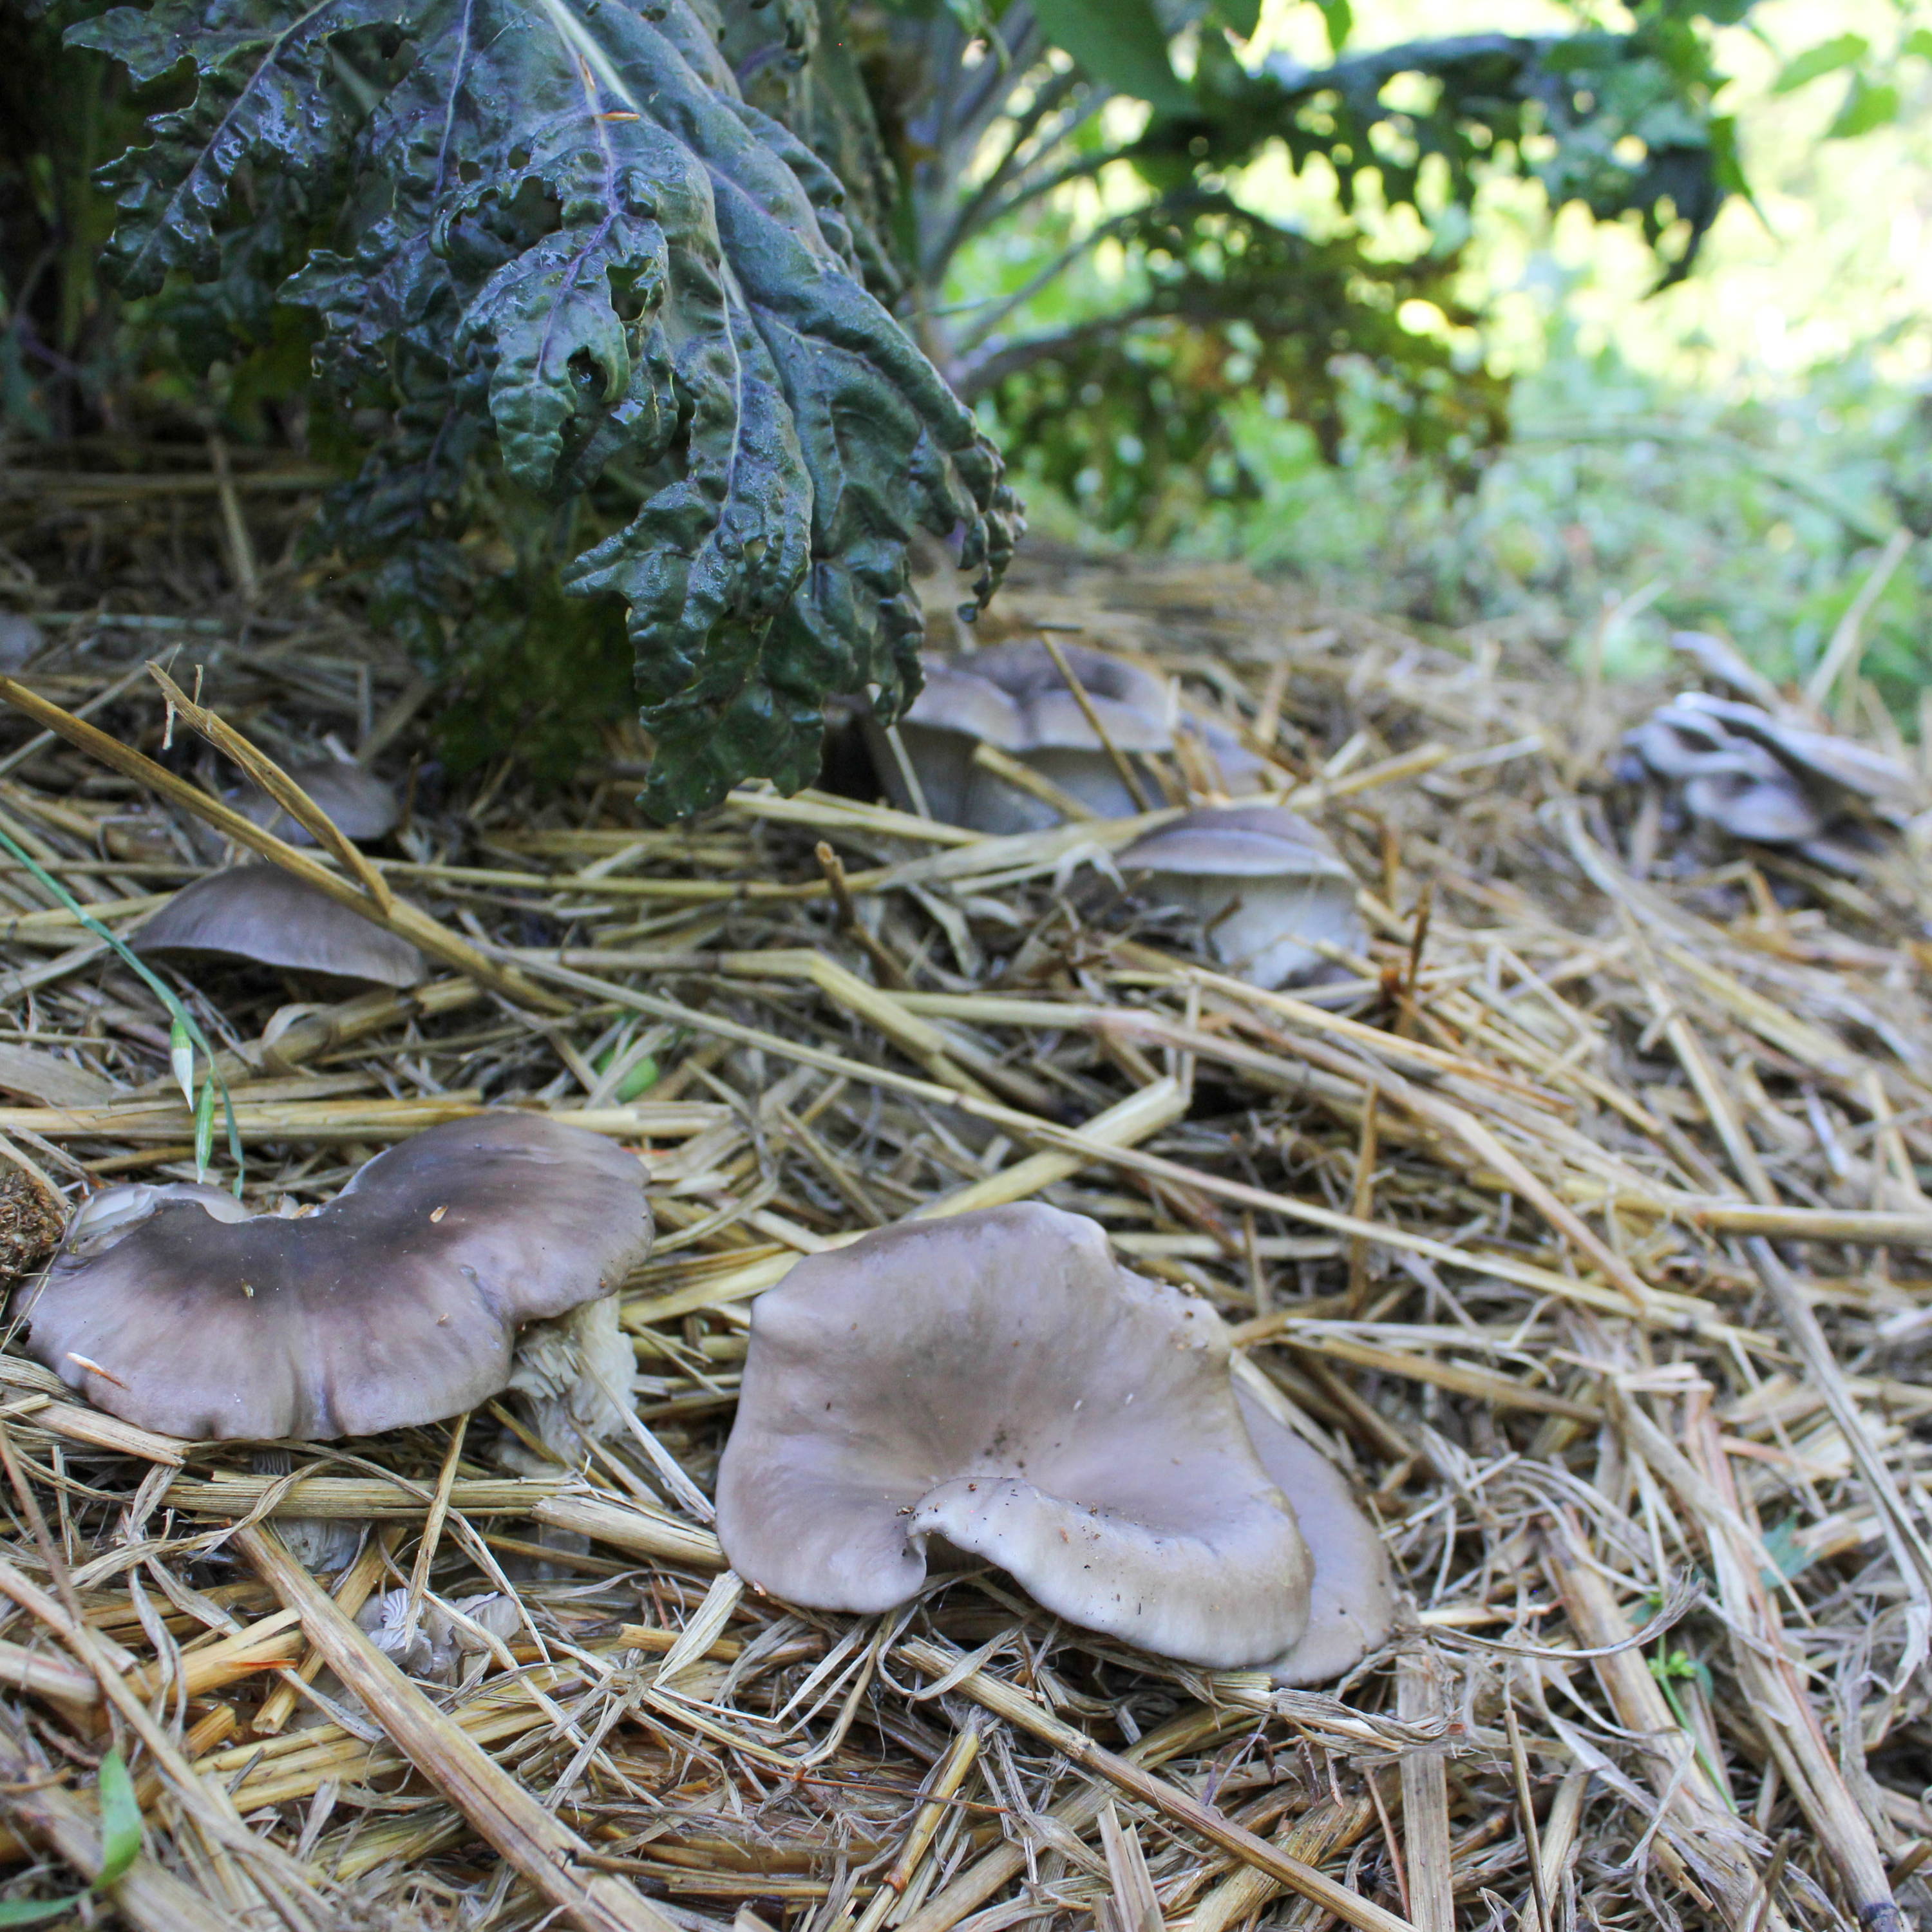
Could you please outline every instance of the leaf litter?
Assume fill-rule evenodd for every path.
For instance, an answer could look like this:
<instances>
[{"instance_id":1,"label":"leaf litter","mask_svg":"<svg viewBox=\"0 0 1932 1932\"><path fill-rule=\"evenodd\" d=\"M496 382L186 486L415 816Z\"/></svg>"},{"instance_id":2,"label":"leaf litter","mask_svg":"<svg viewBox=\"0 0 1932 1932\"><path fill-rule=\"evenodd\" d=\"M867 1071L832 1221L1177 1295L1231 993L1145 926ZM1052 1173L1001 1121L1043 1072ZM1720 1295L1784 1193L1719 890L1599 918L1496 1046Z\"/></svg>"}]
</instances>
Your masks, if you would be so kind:
<instances>
[{"instance_id":1,"label":"leaf litter","mask_svg":"<svg viewBox=\"0 0 1932 1932\"><path fill-rule=\"evenodd\" d=\"M370 914L432 961L424 985L346 993L232 965L164 972L231 1106L249 1202L324 1201L378 1148L485 1106L531 1108L608 1135L645 1160L659 1238L622 1304L640 1371L636 1428L542 1478L510 1397L452 1423L341 1443L188 1444L96 1414L14 1346L0 1358L0 1823L9 1897L52 1899L98 1880L134 1925L785 1928L788 1932L1234 1932L1234 1928L1892 1926L1922 1913L1932 1822L1932 1553L1922 1504L1932 1298L1932 1027L1924 1000L1932 883L1911 823L1850 877L1764 848L1671 848L1604 777L1619 737L1662 694L1590 690L1484 636L1430 640L1220 567L1078 560L1039 548L1022 558L979 640L1046 633L1178 677L1186 709L1238 740L1355 869L1365 940L1315 987L1263 992L1203 962L1185 928L1093 886L1124 845L1211 795L1211 773L1156 759L1152 813L992 837L837 794L752 788L670 830L635 811L643 742L619 730L566 795L534 799L507 766L452 782L430 756L410 674L325 602L41 620L49 646L8 687L16 745L52 734L0 776L7 926L3 1202L16 1253L104 1183L238 1178L170 1066L182 1024L112 946L175 889L251 851ZM709 1508L756 1295L804 1256L908 1216L1026 1198L1093 1216L1132 1266L1206 1295L1376 1516L1407 1596L1395 1639L1339 1684L1298 1691L1142 1655L1046 1617L997 1572L950 1576L881 1618L793 1611L722 1570ZM400 780L402 826L356 866L222 810L234 734L261 770L352 749ZM434 1612L439 1667L408 1677L364 1626L417 1601ZM159 635L180 645L170 693L139 670ZM130 1858L124 1758L146 1844Z\"/></svg>"}]
</instances>

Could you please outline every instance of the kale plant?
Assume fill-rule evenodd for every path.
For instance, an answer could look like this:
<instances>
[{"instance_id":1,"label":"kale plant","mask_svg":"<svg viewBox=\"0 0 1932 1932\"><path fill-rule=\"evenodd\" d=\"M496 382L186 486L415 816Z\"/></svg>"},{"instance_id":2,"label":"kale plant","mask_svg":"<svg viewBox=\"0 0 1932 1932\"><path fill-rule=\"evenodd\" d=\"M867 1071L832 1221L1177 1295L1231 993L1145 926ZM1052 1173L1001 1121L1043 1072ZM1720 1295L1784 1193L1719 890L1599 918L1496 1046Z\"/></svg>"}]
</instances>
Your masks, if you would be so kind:
<instances>
[{"instance_id":1,"label":"kale plant","mask_svg":"<svg viewBox=\"0 0 1932 1932\"><path fill-rule=\"evenodd\" d=\"M908 584L912 529L954 536L983 596L1011 551L1017 510L975 419L865 283L839 179L787 128L745 99L719 49L717 22L686 0L159 0L146 11L117 7L70 37L122 61L138 85L192 70L193 92L114 168L121 215L110 259L124 293L150 295L176 278L214 292L232 318L260 333L272 302L296 304L318 320L317 368L342 397L386 412L394 424L333 514L332 531L352 551L387 555L390 608L447 608L480 491L565 506L596 485L628 491L632 513L566 564L568 590L622 599L655 752L646 802L665 817L700 808L752 774L795 788L816 772L826 694L876 686L890 710L916 688L920 616Z\"/></svg>"}]
</instances>

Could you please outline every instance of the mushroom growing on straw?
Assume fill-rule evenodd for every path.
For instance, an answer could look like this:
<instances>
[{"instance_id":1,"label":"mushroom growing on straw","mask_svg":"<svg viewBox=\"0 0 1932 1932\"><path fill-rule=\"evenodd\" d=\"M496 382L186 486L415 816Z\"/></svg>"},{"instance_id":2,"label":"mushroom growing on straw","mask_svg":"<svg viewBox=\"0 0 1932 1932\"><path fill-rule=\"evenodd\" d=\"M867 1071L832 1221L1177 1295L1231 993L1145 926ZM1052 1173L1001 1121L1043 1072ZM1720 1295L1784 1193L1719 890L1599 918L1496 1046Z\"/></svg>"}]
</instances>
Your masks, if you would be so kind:
<instances>
[{"instance_id":1,"label":"mushroom growing on straw","mask_svg":"<svg viewBox=\"0 0 1932 1932\"><path fill-rule=\"evenodd\" d=\"M1148 801L1159 803L1163 796L1146 758L1174 752L1180 715L1173 687L1154 674L1097 650L1066 645L1059 653L1080 688L1077 694L1043 643L1026 640L947 658L929 654L922 658L924 688L898 724L898 736L927 806L935 818L1000 835L1049 828L1062 816L1049 802L1018 787L976 758L982 745L1024 765L1096 818L1130 817L1145 808L1127 780L1130 770ZM1201 734L1226 784L1236 792L1255 788L1261 764L1222 727L1202 725ZM902 808L912 804L911 788L884 730L873 722L867 727L875 766L890 794Z\"/></svg>"},{"instance_id":2,"label":"mushroom growing on straw","mask_svg":"<svg viewBox=\"0 0 1932 1932\"><path fill-rule=\"evenodd\" d=\"M335 758L324 758L290 765L286 773L346 837L359 842L382 838L395 827L400 814L393 788L358 764ZM315 837L263 790L252 785L245 788L235 802L244 817L292 844L313 847Z\"/></svg>"},{"instance_id":3,"label":"mushroom growing on straw","mask_svg":"<svg viewBox=\"0 0 1932 1932\"><path fill-rule=\"evenodd\" d=\"M404 988L418 984L427 974L422 954L408 941L360 916L319 890L269 863L248 863L211 874L178 891L131 934L128 942L136 951L212 953L279 968Z\"/></svg>"},{"instance_id":4,"label":"mushroom growing on straw","mask_svg":"<svg viewBox=\"0 0 1932 1932\"><path fill-rule=\"evenodd\" d=\"M331 1203L292 1219L254 1213L213 1188L186 1186L114 1188L86 1204L43 1280L19 1298L30 1352L98 1406L146 1428L190 1438L312 1438L367 1435L461 1413L518 1382L520 1356L541 1351L554 1386L557 1335L586 1305L610 1301L627 1272L648 1253L652 1228L639 1161L598 1136L532 1114L503 1112L440 1124L376 1156ZM580 1454L580 1425L604 1398L596 1389L590 1399L538 1406L538 1429L566 1463ZM608 1364L591 1360L581 1371L598 1385L611 1375Z\"/></svg>"},{"instance_id":5,"label":"mushroom growing on straw","mask_svg":"<svg viewBox=\"0 0 1932 1932\"><path fill-rule=\"evenodd\" d=\"M1366 941L1355 907L1356 880L1333 844L1318 828L1282 806L1242 806L1191 812L1138 839L1118 856L1118 869L1154 905L1176 907L1198 919L1207 949L1234 974L1270 990L1333 971L1322 946L1358 954Z\"/></svg>"},{"instance_id":6,"label":"mushroom growing on straw","mask_svg":"<svg viewBox=\"0 0 1932 1932\"><path fill-rule=\"evenodd\" d=\"M1252 1446L1233 1392L1226 1330L1208 1304L1119 1268L1097 1223L1028 1203L881 1230L840 1251L810 1257L755 1304L737 1418L719 1470L717 1529L739 1574L779 1598L815 1608L876 1612L908 1600L925 1582L929 1557L963 1552L998 1564L1068 1621L1172 1657L1218 1668L1280 1665L1309 1635L1311 1586L1324 1568ZM1310 1522L1327 1538L1340 1529L1325 1500ZM1345 1648L1323 1630L1324 1661ZM1364 1646L1382 1634L1363 1624Z\"/></svg>"},{"instance_id":7,"label":"mushroom growing on straw","mask_svg":"<svg viewBox=\"0 0 1932 1932\"><path fill-rule=\"evenodd\" d=\"M1681 693L1625 735L1620 776L1666 788L1690 819L1742 842L1787 847L1832 869L1856 872L1864 862L1856 839L1873 826L1897 826L1920 802L1912 772L1886 754L1810 725L1800 716L1774 714L1758 705L1690 692Z\"/></svg>"}]
</instances>

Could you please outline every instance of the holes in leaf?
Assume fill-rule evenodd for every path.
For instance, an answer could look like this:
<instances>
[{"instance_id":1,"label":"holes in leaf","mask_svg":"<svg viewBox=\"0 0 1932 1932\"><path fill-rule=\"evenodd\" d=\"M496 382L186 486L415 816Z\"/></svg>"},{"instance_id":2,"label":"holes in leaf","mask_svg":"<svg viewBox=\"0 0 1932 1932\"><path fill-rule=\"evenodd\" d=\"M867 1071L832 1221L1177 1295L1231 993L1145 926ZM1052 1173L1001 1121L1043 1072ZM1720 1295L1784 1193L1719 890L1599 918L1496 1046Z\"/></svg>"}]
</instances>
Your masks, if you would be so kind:
<instances>
[{"instance_id":1,"label":"holes in leaf","mask_svg":"<svg viewBox=\"0 0 1932 1932\"><path fill-rule=\"evenodd\" d=\"M588 349L580 349L571 356L568 367L574 386L584 401L593 406L603 401L607 389L607 374L603 366Z\"/></svg>"}]
</instances>

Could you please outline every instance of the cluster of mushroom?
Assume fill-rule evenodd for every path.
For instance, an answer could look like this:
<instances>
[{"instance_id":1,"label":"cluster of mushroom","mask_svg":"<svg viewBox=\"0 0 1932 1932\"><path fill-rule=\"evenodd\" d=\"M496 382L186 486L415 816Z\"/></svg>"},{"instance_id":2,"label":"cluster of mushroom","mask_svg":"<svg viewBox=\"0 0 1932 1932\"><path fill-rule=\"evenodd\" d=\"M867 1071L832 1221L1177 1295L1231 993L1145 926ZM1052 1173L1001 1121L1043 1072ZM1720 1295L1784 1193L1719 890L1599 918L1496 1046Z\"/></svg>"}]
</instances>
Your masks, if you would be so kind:
<instances>
[{"instance_id":1,"label":"cluster of mushroom","mask_svg":"<svg viewBox=\"0 0 1932 1932\"><path fill-rule=\"evenodd\" d=\"M916 1595L932 1563L995 1562L1070 1622L1210 1668L1264 1666L1284 1682L1316 1682L1346 1670L1387 1634L1392 1602L1382 1548L1336 1469L1232 1382L1227 1334L1207 1304L1120 1268L1095 1222L1028 1204L891 1228L807 1260L756 1304L739 1412L719 1473L718 1530L728 1558L753 1584L808 1607L878 1612ZM508 1388L532 1396L538 1438L565 1463L621 1424L634 1387L632 1346L616 1323L616 1288L650 1250L652 1224L637 1157L584 1130L507 1110L433 1128L371 1160L332 1203L296 1215L254 1213L212 1187L134 1186L105 1190L82 1208L47 1273L16 1299L30 1352L98 1406L143 1426L189 1438L278 1440L367 1435L458 1414ZM509 1609L477 1599L416 1622L393 1597L370 1606L371 1634L413 1670L443 1676L488 1645Z\"/></svg>"},{"instance_id":2,"label":"cluster of mushroom","mask_svg":"<svg viewBox=\"0 0 1932 1932\"><path fill-rule=\"evenodd\" d=\"M1336 1468L1233 1380L1228 1333L1208 1304L1120 1268L1095 1222L1032 1203L881 1229L846 1249L808 1258L755 1303L737 1417L719 1470L717 1530L737 1573L778 1598L818 1609L878 1613L909 1601L926 1586L928 1570L978 1558L999 1566L1067 1621L1158 1654L1211 1668L1262 1668L1285 1684L1321 1682L1348 1670L1388 1634L1394 1600L1383 1546Z\"/></svg>"},{"instance_id":3,"label":"cluster of mushroom","mask_svg":"<svg viewBox=\"0 0 1932 1932\"><path fill-rule=\"evenodd\" d=\"M1212 788L1236 800L1263 789L1266 766L1232 734L1210 721L1184 720L1172 681L1095 650L1022 640L954 657L922 656L923 689L893 731L868 721L874 768L896 804L995 835L1022 833L1052 827L1072 810L1104 819L1130 817L1165 797L1155 760L1181 758L1184 737ZM1232 972L1269 989L1322 976L1364 945L1352 873L1325 834L1280 805L1250 804L1189 811L1120 850L1114 862L1138 910L1187 915L1208 953Z\"/></svg>"},{"instance_id":4,"label":"cluster of mushroom","mask_svg":"<svg viewBox=\"0 0 1932 1932\"><path fill-rule=\"evenodd\" d=\"M1875 827L1899 826L1912 814L1916 789L1910 772L1897 760L1814 725L1785 706L1775 711L1754 704L1689 691L1678 694L1625 736L1618 776L1625 782L1642 785L1670 815L1742 842L1785 848L1831 870L1854 874L1864 867L1864 843Z\"/></svg>"}]
</instances>

